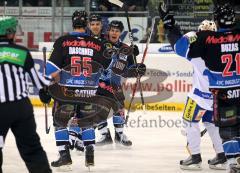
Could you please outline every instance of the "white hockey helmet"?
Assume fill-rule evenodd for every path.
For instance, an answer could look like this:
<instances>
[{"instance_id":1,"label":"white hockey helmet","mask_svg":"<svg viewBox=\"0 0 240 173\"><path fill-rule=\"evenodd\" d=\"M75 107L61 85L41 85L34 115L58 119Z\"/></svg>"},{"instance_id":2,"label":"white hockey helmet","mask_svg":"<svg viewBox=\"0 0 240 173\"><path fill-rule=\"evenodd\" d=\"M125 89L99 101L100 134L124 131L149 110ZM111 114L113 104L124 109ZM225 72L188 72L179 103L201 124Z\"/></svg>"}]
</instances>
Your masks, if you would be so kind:
<instances>
[{"instance_id":1,"label":"white hockey helmet","mask_svg":"<svg viewBox=\"0 0 240 173\"><path fill-rule=\"evenodd\" d=\"M199 26L198 29L198 31L203 31L208 30L213 31L217 31L217 28L215 22L211 20L203 20Z\"/></svg>"}]
</instances>

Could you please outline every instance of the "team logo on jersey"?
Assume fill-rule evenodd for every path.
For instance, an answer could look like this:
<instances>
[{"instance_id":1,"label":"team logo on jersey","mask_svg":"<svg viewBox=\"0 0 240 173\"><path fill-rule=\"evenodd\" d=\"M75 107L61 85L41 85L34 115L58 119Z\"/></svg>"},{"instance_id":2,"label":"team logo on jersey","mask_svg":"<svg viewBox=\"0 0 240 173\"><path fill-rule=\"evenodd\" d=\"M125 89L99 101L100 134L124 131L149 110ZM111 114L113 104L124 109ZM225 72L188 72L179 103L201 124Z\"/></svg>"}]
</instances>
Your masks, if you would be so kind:
<instances>
[{"instance_id":1,"label":"team logo on jersey","mask_svg":"<svg viewBox=\"0 0 240 173\"><path fill-rule=\"evenodd\" d=\"M208 36L206 40L206 44L220 44L224 43L239 42L240 40L240 34L232 35L232 34L230 35L222 36L218 37L212 36Z\"/></svg>"},{"instance_id":2,"label":"team logo on jersey","mask_svg":"<svg viewBox=\"0 0 240 173\"><path fill-rule=\"evenodd\" d=\"M104 47L108 49L109 48L113 48L112 44L110 43L106 43L105 42Z\"/></svg>"},{"instance_id":3,"label":"team logo on jersey","mask_svg":"<svg viewBox=\"0 0 240 173\"><path fill-rule=\"evenodd\" d=\"M94 49L98 51L102 50L101 49L101 46L97 44L92 41L78 40L71 41L67 40L68 41L64 41L62 44L63 47L85 47Z\"/></svg>"}]
</instances>

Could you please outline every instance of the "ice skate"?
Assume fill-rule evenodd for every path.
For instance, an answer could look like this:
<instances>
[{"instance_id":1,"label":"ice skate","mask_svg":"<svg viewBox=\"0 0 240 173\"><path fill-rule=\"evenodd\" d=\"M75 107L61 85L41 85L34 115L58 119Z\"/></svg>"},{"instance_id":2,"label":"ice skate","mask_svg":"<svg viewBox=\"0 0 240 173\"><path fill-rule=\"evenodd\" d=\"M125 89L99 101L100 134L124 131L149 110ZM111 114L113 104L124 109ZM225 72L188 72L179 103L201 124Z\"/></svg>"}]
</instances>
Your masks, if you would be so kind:
<instances>
[{"instance_id":1,"label":"ice skate","mask_svg":"<svg viewBox=\"0 0 240 173\"><path fill-rule=\"evenodd\" d=\"M94 146L93 145L89 145L85 147L85 166L88 167L88 168L90 172L90 167L93 166L94 166Z\"/></svg>"},{"instance_id":2,"label":"ice skate","mask_svg":"<svg viewBox=\"0 0 240 173\"><path fill-rule=\"evenodd\" d=\"M189 156L187 159L183 160L180 161L180 168L184 170L202 170L202 166L201 165L202 161L201 156L200 154L194 154L196 155Z\"/></svg>"},{"instance_id":3,"label":"ice skate","mask_svg":"<svg viewBox=\"0 0 240 173\"><path fill-rule=\"evenodd\" d=\"M113 142L110 132L109 128L108 130L107 128L108 132L101 135L100 139L96 142L96 146L102 146L112 144Z\"/></svg>"},{"instance_id":4,"label":"ice skate","mask_svg":"<svg viewBox=\"0 0 240 173\"><path fill-rule=\"evenodd\" d=\"M227 164L227 160L225 156L225 155L224 151L223 153L218 153L213 159L209 160L208 159L209 168L219 170L226 170Z\"/></svg>"},{"instance_id":5,"label":"ice skate","mask_svg":"<svg viewBox=\"0 0 240 173\"><path fill-rule=\"evenodd\" d=\"M59 152L60 156L58 160L51 162L51 166L57 168L58 171L62 171L67 172L72 170L72 166L71 168L72 162L71 157L69 151L70 150L64 150Z\"/></svg>"},{"instance_id":6,"label":"ice skate","mask_svg":"<svg viewBox=\"0 0 240 173\"><path fill-rule=\"evenodd\" d=\"M229 173L240 173L240 165L236 164L230 164L229 166L230 168Z\"/></svg>"},{"instance_id":7,"label":"ice skate","mask_svg":"<svg viewBox=\"0 0 240 173\"><path fill-rule=\"evenodd\" d=\"M236 164L231 164L229 165L230 169L230 172L228 173L240 173L240 157L237 157L236 160Z\"/></svg>"},{"instance_id":8,"label":"ice skate","mask_svg":"<svg viewBox=\"0 0 240 173\"><path fill-rule=\"evenodd\" d=\"M132 146L132 141L128 139L126 135L122 133L115 132L115 142L118 144L120 144L124 146L129 146L127 147Z\"/></svg>"}]
</instances>

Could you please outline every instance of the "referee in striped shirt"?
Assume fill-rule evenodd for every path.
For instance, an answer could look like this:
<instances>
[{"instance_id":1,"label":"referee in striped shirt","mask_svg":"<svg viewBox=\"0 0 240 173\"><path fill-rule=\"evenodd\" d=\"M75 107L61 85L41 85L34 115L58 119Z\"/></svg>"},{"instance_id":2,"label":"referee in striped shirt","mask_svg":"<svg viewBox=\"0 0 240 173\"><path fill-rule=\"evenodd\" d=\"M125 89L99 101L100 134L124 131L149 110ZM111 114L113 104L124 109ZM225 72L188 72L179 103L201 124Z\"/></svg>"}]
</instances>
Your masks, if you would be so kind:
<instances>
[{"instance_id":1,"label":"referee in striped shirt","mask_svg":"<svg viewBox=\"0 0 240 173\"><path fill-rule=\"evenodd\" d=\"M36 125L33 112L33 107L28 97L28 87L27 80L29 75L34 85L39 89L43 88L44 85L48 85L49 81L48 81L38 74L34 67L34 62L27 48L14 44L14 38L17 24L17 20L12 17L2 16L4 17L0 17L0 173L2 173L2 167L3 157L2 150L8 130L11 129L15 137L17 146L21 156L25 163L27 168L30 173L51 173L51 171L46 154L41 145L39 136L36 131Z\"/></svg>"}]
</instances>

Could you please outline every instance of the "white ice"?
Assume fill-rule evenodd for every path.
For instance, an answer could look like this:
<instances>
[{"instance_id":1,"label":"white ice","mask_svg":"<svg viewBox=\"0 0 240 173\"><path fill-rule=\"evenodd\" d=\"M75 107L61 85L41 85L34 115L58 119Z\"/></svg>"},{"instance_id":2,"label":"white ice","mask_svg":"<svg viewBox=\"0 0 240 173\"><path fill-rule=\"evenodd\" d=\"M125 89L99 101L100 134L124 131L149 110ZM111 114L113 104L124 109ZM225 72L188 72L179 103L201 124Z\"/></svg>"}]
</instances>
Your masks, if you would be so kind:
<instances>
[{"instance_id":1,"label":"white ice","mask_svg":"<svg viewBox=\"0 0 240 173\"><path fill-rule=\"evenodd\" d=\"M184 171L179 168L179 161L188 157L188 154L185 148L186 142L185 137L181 135L180 131L181 121L181 112L146 112L138 111L130 114L130 119L131 127L126 128L125 132L129 138L133 141L133 146L129 149L119 148L114 145L107 147L96 147L95 154L95 166L91 168L91 172L98 173L176 173L190 173L193 171ZM14 138L11 132L9 131L4 149L3 168L3 173L13 173L17 172L22 173L27 173L27 170L17 150ZM45 134L44 115L44 108L35 108L35 115L37 123L37 130L41 138L41 142L48 156L49 162L58 159L58 153L55 145L54 132L52 125L51 126L50 134ZM201 148L203 163L203 170L198 173L211 173L218 172L208 168L207 160L214 157L215 155L209 136L206 134L202 139ZM84 164L84 155L78 155L75 151L71 152L73 163L73 168L72 173L87 173L88 171ZM156 123L160 118L168 122L169 127L165 126L163 128L163 120L162 124ZM49 124L52 124L52 122L49 109ZM112 124L110 124L111 130L113 132ZM147 122L149 127L145 127ZM150 128L150 119L152 124ZM172 127L173 122L176 124ZM53 173L57 171L53 169ZM139 118L139 124L137 121ZM219 172L225 172L223 171L218 171ZM114 133L112 134L114 138Z\"/></svg>"}]
</instances>

